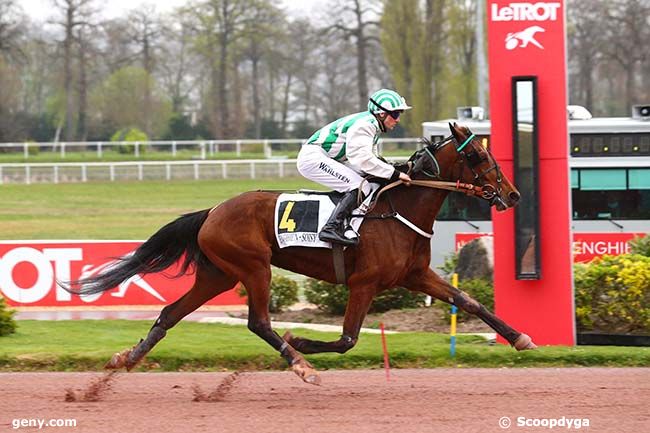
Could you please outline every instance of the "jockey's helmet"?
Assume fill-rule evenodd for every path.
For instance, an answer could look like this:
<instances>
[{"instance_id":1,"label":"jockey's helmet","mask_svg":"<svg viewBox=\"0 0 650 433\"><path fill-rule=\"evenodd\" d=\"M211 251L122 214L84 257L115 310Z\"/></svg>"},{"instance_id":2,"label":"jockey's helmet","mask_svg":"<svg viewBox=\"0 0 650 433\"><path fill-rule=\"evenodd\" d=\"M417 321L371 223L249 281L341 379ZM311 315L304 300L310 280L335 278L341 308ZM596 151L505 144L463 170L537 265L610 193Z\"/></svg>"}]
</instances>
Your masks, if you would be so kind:
<instances>
[{"instance_id":1,"label":"jockey's helmet","mask_svg":"<svg viewBox=\"0 0 650 433\"><path fill-rule=\"evenodd\" d=\"M412 107L407 105L405 99L396 92L388 89L382 89L373 93L369 99L368 106L368 111L371 113L376 114L374 113L401 111L411 109Z\"/></svg>"}]
</instances>

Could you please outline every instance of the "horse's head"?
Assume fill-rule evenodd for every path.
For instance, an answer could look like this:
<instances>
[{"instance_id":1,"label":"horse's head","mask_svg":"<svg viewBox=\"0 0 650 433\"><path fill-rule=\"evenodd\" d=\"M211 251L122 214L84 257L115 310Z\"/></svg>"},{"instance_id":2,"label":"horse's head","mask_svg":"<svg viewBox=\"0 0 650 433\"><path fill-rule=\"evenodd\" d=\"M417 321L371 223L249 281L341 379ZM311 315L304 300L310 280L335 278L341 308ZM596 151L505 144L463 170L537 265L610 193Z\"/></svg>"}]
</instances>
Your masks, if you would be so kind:
<instances>
[{"instance_id":1,"label":"horse's head","mask_svg":"<svg viewBox=\"0 0 650 433\"><path fill-rule=\"evenodd\" d=\"M514 186L501 171L497 161L468 128L450 123L451 136L438 143L432 143L425 139L425 147L413 155L409 160L414 164L411 173L413 179L437 180L469 184L482 188L480 196L501 211L517 205L521 195Z\"/></svg>"}]
</instances>

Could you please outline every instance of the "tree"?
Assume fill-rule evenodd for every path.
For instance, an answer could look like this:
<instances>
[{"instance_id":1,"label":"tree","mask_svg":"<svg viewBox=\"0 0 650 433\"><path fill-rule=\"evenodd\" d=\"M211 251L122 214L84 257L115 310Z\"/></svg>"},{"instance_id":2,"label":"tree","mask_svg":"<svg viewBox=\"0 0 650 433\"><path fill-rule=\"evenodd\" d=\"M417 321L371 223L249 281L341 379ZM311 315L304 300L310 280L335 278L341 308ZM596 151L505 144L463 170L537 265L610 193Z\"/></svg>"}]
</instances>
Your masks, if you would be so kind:
<instances>
[{"instance_id":1,"label":"tree","mask_svg":"<svg viewBox=\"0 0 650 433\"><path fill-rule=\"evenodd\" d=\"M138 9L132 11L129 15L129 35L133 42L138 46L137 55L141 56L143 69L150 75L154 74L155 52L161 33L161 27L153 5L147 3ZM144 121L144 131L150 137L152 133L151 104L151 88L149 88L149 80L145 80L143 111Z\"/></svg>"},{"instance_id":2,"label":"tree","mask_svg":"<svg viewBox=\"0 0 650 433\"><path fill-rule=\"evenodd\" d=\"M0 0L0 56L4 56L6 60L15 60L23 58L23 53L20 44L20 40L26 30L26 19L24 13L15 0Z\"/></svg>"},{"instance_id":3,"label":"tree","mask_svg":"<svg viewBox=\"0 0 650 433\"><path fill-rule=\"evenodd\" d=\"M402 121L404 127L411 133L417 130L422 118L423 98L415 99L416 87L424 86L424 80L421 76L424 72L424 53L421 48L424 41L421 11L418 0L394 0L386 3L381 22L382 27L381 38L382 43L395 88L414 108Z\"/></svg>"},{"instance_id":4,"label":"tree","mask_svg":"<svg viewBox=\"0 0 650 433\"><path fill-rule=\"evenodd\" d=\"M65 112L65 141L72 141L74 137L73 113L74 109L73 78L72 68L75 31L80 26L87 25L89 17L94 11L92 7L93 0L52 0L54 5L63 16L56 23L63 27L65 35L63 42L64 55L63 59L64 65L64 90L66 99Z\"/></svg>"},{"instance_id":5,"label":"tree","mask_svg":"<svg viewBox=\"0 0 650 433\"><path fill-rule=\"evenodd\" d=\"M365 109L368 101L367 52L370 44L380 42L372 28L378 29L379 23L378 18L380 14L381 0L337 0L332 3L330 10L336 11L334 23L330 26L330 30L338 33L347 39L354 39L354 43L357 78L358 109Z\"/></svg>"},{"instance_id":6,"label":"tree","mask_svg":"<svg viewBox=\"0 0 650 433\"><path fill-rule=\"evenodd\" d=\"M594 77L597 70L596 66L602 58L602 45L607 41L603 40L603 34L601 24L605 3L599 0L588 3L575 0L570 0L567 6L567 32L569 36L567 40L570 63L575 65L575 70L569 69L570 82L574 85L570 86L570 99L575 103L583 105L590 110L594 110Z\"/></svg>"},{"instance_id":7,"label":"tree","mask_svg":"<svg viewBox=\"0 0 650 433\"><path fill-rule=\"evenodd\" d=\"M606 55L618 64L625 75L625 106L629 107L633 104L636 90L636 81L639 66L649 57L647 48L645 46L650 36L648 21L650 14L650 0L612 0L607 3L604 25L606 36L608 43L605 49Z\"/></svg>"},{"instance_id":8,"label":"tree","mask_svg":"<svg viewBox=\"0 0 650 433\"><path fill-rule=\"evenodd\" d=\"M170 101L158 90L152 77L142 68L132 66L123 68L112 74L97 87L93 91L91 98L95 112L93 117L95 129L101 132L104 137L109 136L119 129L134 127L142 129L146 121L144 110L144 92L148 85L152 92L151 103L152 134L149 138L154 139L164 135L172 114Z\"/></svg>"},{"instance_id":9,"label":"tree","mask_svg":"<svg viewBox=\"0 0 650 433\"><path fill-rule=\"evenodd\" d=\"M172 102L172 110L176 113L182 113L186 106L190 102L191 94L197 90L203 77L199 59L196 53L191 49L192 43L192 32L190 24L185 20L186 16L181 13L175 13L163 22L160 49L160 54L157 64L157 73L161 77L161 81L166 93Z\"/></svg>"},{"instance_id":10,"label":"tree","mask_svg":"<svg viewBox=\"0 0 650 433\"><path fill-rule=\"evenodd\" d=\"M248 11L248 18L242 32L242 39L244 40L243 57L251 62L251 88L254 134L254 138L260 138L262 125L261 112L260 81L261 81L260 64L264 59L268 57L272 49L272 45L284 36L284 17L281 11L267 0L253 0Z\"/></svg>"},{"instance_id":11,"label":"tree","mask_svg":"<svg viewBox=\"0 0 650 433\"><path fill-rule=\"evenodd\" d=\"M230 114L229 81L229 73L232 69L232 49L234 44L240 37L247 18L246 13L247 9L250 5L250 0L208 0L189 7L184 11L191 17L193 27L196 35L195 44L197 51L203 55L208 65L209 91L205 98L210 120L210 125L215 138L226 138L231 135L229 127Z\"/></svg>"}]
</instances>

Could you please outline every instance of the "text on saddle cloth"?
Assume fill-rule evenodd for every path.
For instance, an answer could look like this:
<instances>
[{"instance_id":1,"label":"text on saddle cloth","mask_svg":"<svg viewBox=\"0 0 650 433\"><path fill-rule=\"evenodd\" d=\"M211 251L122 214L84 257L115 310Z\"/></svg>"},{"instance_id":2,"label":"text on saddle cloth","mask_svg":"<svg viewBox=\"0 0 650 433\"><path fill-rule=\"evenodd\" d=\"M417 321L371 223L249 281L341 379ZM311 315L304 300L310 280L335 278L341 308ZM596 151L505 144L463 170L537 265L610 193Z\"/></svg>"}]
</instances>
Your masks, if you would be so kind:
<instances>
[{"instance_id":1,"label":"text on saddle cloth","mask_svg":"<svg viewBox=\"0 0 650 433\"><path fill-rule=\"evenodd\" d=\"M335 208L335 204L328 194L310 194L296 193L292 194L284 193L279 196L276 202L274 220L274 225L277 242L280 248L284 248L292 246L331 248L331 243L319 241L318 234L329 218ZM346 237L355 238L364 219L359 217L349 219L349 225L352 229L346 231ZM378 186L373 184L373 191L356 210L351 213L356 214L365 214Z\"/></svg>"}]
</instances>

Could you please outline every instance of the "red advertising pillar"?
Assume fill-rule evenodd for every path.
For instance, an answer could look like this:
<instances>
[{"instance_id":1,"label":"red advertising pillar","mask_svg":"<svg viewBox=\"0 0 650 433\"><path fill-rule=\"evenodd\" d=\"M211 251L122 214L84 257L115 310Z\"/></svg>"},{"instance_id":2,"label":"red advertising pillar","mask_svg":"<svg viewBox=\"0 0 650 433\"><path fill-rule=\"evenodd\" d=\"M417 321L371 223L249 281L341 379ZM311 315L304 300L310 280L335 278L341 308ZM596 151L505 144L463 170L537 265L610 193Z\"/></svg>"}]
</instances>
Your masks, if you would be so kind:
<instances>
[{"instance_id":1,"label":"red advertising pillar","mask_svg":"<svg viewBox=\"0 0 650 433\"><path fill-rule=\"evenodd\" d=\"M567 127L565 1L515 2L507 0L487 0L487 8L490 87L491 149L507 176L517 184L514 174L513 127L513 77L533 77L537 86L537 134L538 230L535 239L539 247L537 279L522 280L517 278L515 254L515 213L511 210L501 213L493 211L495 263L495 313L519 331L529 334L538 345L575 345L574 302L572 272L569 153ZM522 199L520 207L531 206Z\"/></svg>"}]
</instances>

